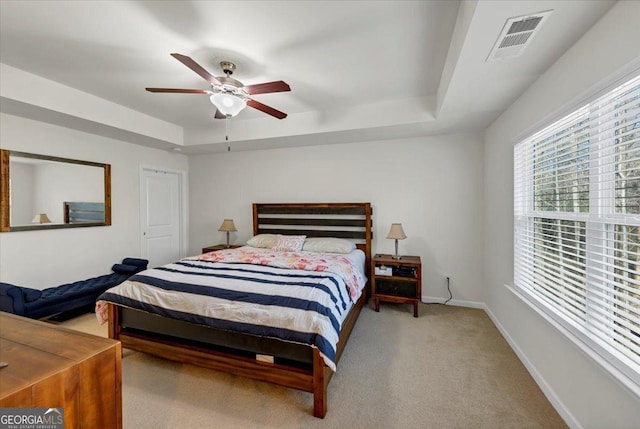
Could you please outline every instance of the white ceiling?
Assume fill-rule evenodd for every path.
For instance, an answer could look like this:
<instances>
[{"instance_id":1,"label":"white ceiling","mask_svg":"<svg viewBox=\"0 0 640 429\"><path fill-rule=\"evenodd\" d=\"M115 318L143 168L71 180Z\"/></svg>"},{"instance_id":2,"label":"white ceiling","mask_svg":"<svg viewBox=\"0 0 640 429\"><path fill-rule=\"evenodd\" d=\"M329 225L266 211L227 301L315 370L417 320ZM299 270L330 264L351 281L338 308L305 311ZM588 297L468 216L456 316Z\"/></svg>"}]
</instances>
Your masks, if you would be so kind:
<instances>
[{"instance_id":1,"label":"white ceiling","mask_svg":"<svg viewBox=\"0 0 640 429\"><path fill-rule=\"evenodd\" d=\"M186 153L227 150L225 120L213 120L214 108L205 95L148 93L144 87L196 88L208 90L208 83L169 55L175 52L189 56L214 75L220 76L219 60L231 60L238 66L234 77L246 85L284 79L291 87L291 92L257 95L253 98L290 115L281 121L248 107L230 122L230 143L237 150L384 139L485 129L612 6L615 1L453 1L55 1L1 0L0 5L0 63L53 81L180 127L182 138L152 136L140 130L126 129L79 115L21 99L5 72L0 77L4 84L0 99L2 111L166 149L180 147ZM549 10L554 11L521 57L491 62L485 61L507 18Z\"/></svg>"}]
</instances>

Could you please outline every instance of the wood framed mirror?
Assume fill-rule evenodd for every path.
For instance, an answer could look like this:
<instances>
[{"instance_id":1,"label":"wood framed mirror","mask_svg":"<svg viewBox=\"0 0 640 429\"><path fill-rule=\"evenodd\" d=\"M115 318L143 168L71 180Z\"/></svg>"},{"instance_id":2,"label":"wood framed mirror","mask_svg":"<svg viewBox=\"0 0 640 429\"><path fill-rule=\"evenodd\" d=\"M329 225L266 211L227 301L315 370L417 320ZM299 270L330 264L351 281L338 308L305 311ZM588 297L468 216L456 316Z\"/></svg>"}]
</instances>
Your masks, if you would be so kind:
<instances>
[{"instance_id":1,"label":"wood framed mirror","mask_svg":"<svg viewBox=\"0 0 640 429\"><path fill-rule=\"evenodd\" d=\"M0 150L0 232L8 232L81 227L107 226L111 225L111 180L110 165L100 163L7 150Z\"/></svg>"}]
</instances>

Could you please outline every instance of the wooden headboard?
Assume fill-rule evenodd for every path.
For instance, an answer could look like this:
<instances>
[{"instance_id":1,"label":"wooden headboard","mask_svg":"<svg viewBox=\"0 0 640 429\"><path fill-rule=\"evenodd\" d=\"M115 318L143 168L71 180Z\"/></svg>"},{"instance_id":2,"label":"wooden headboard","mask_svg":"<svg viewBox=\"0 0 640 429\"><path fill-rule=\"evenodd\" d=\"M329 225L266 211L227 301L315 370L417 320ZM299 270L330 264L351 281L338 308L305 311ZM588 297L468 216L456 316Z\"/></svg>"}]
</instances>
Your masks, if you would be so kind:
<instances>
[{"instance_id":1,"label":"wooden headboard","mask_svg":"<svg viewBox=\"0 0 640 429\"><path fill-rule=\"evenodd\" d=\"M90 223L101 223L105 222L105 203L87 202L63 202L64 218L64 223L67 224Z\"/></svg>"},{"instance_id":2,"label":"wooden headboard","mask_svg":"<svg viewBox=\"0 0 640 429\"><path fill-rule=\"evenodd\" d=\"M371 203L299 203L285 204L275 203L253 203L253 231L254 235L265 233L295 235L305 235L309 237L335 237L355 240L357 246L366 254L365 269L367 277L371 278L372 222L372 214Z\"/></svg>"}]
</instances>

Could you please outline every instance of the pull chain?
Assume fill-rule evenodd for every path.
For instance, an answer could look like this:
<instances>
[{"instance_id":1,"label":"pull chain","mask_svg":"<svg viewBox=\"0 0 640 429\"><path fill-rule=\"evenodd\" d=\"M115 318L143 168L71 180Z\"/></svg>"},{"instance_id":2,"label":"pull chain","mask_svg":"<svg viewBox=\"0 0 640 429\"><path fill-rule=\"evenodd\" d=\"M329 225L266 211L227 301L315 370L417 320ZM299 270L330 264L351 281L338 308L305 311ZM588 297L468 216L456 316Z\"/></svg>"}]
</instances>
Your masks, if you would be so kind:
<instances>
[{"instance_id":1,"label":"pull chain","mask_svg":"<svg viewBox=\"0 0 640 429\"><path fill-rule=\"evenodd\" d=\"M226 124L226 141L230 140L229 139L230 120L230 116L228 115L225 120ZM230 145L228 145L228 152L230 152Z\"/></svg>"}]
</instances>

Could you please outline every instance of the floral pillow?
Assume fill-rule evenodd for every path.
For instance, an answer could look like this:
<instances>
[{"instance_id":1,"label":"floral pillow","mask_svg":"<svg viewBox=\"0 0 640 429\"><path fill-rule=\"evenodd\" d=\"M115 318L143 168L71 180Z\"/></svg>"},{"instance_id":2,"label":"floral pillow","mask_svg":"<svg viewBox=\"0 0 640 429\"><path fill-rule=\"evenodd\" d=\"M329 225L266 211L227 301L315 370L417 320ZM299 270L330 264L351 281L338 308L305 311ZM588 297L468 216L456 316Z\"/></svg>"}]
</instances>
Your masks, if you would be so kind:
<instances>
[{"instance_id":1,"label":"floral pillow","mask_svg":"<svg viewBox=\"0 0 640 429\"><path fill-rule=\"evenodd\" d=\"M297 236L291 235L277 235L275 244L271 249L277 251L301 252L306 236L304 235Z\"/></svg>"}]
</instances>

